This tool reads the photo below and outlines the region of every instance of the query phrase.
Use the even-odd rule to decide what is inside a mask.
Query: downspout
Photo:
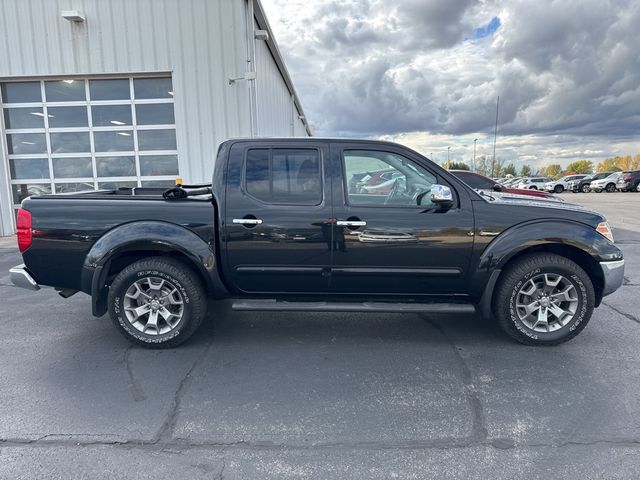
[[[291,109],[290,130],[290,136],[293,137],[295,136],[295,117],[297,113],[297,111],[295,103],[295,98],[293,94],[290,94],[291,105]]]
[[[247,72],[255,72],[255,50],[254,17],[254,0],[247,0],[246,36],[247,40]],[[258,135],[257,93],[256,88],[256,79],[248,79],[249,99],[250,123],[251,138]]]

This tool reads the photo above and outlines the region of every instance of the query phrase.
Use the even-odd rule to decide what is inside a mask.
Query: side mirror
[[[498,192],[502,192],[503,190],[503,186],[499,184],[495,184],[492,188],[492,190]]]
[[[453,204],[453,196],[450,188],[446,186],[438,184],[431,185],[430,196],[432,203],[438,206],[445,208],[450,208]]]

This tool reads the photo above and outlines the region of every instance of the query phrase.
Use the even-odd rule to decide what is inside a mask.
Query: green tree
[[[451,160],[453,161],[445,162],[444,167],[445,168],[449,170],[470,170],[470,167],[465,163],[460,161],[460,162],[455,161]]]
[[[517,174],[515,166],[513,163],[509,163],[502,171],[503,176],[509,175],[516,176]]]
[[[569,174],[588,174],[593,172],[593,162],[586,160],[581,160],[570,163],[567,167],[565,171]]]
[[[520,176],[525,177],[531,176],[532,175],[532,171],[530,166],[526,164],[524,164],[521,169],[520,174]]]
[[[541,175],[551,177],[555,179],[559,178],[562,172],[562,168],[560,164],[551,164],[541,170]]]

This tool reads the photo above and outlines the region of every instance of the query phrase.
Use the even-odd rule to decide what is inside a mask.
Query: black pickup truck
[[[161,190],[138,188],[54,196],[44,195],[26,198],[17,214],[18,243],[25,263],[10,270],[14,284],[37,291],[41,285],[54,286],[64,298],[80,291],[91,296],[94,316],[109,313],[115,325],[129,340],[150,347],[172,347],[187,339],[205,319],[208,299],[231,299],[234,310],[350,312],[477,312],[481,317],[494,318],[508,335],[525,344],[552,345],[571,339],[585,327],[595,307],[623,283],[624,260],[602,215],[576,205],[476,191],[423,156],[402,146],[388,142],[314,139],[242,139],[226,141],[218,149],[212,185]]]

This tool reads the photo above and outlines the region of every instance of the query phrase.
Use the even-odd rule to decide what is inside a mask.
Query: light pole
[[[499,96],[497,97],[496,110],[496,115],[495,126],[494,135],[493,156],[491,170],[491,175],[492,179],[494,177],[494,173],[496,156],[496,147],[497,135],[498,123],[499,101]]]
[[[449,164],[450,158],[450,148],[452,147],[448,146],[447,149],[447,164]]]
[[[476,166],[475,168],[476,162],[476,146],[478,139],[474,139],[474,147],[473,158],[472,171],[475,172],[476,170]]]

